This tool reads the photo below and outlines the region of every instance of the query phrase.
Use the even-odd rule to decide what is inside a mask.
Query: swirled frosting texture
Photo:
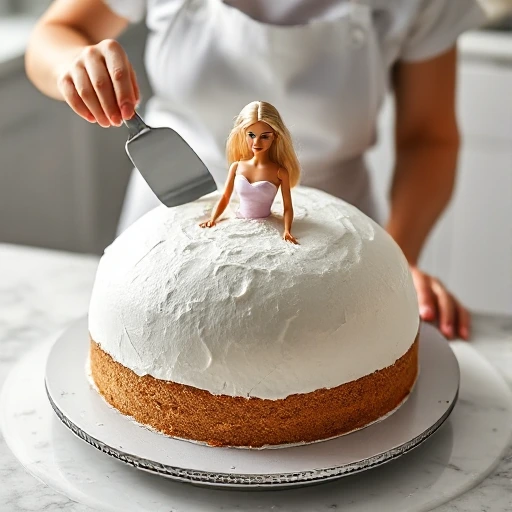
[[[137,221],[108,247],[100,261],[90,303],[89,326],[91,337],[116,360],[136,373],[205,389],[214,394],[274,399],[340,385],[391,365],[408,351],[418,331],[419,317],[416,294],[406,260],[398,246],[384,230],[354,207],[321,191],[299,186],[293,193],[295,219],[292,232],[301,241],[298,246],[282,241],[282,204],[276,199],[271,217],[263,220],[236,219],[234,203],[215,228],[201,229],[197,224],[207,218],[219,195],[212,194],[192,203],[174,208],[159,206]]]

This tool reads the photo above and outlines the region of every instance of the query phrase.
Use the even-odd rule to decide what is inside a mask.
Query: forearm
[[[398,150],[395,169],[390,192],[390,214],[386,229],[400,246],[410,264],[416,265],[422,248],[427,237],[440,215],[447,205],[451,197],[454,187],[456,171],[458,148],[458,140],[444,141],[420,142]]]
[[[37,88],[46,95],[59,100],[64,100],[57,86],[59,75],[62,69],[69,68],[72,62],[84,47],[92,43],[85,35],[74,29],[62,25],[52,24],[40,24],[35,29],[30,39],[25,56],[25,66],[28,77]]]
[[[222,214],[226,208],[230,200],[223,196],[222,196],[215,207],[212,212],[211,218],[210,220],[215,222]]]
[[[284,219],[284,230],[291,233],[291,228],[293,220],[293,209],[289,208],[284,210],[283,221]]]

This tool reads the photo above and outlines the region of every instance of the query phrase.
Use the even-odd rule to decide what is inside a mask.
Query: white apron
[[[378,111],[385,93],[385,69],[369,6],[347,1],[336,18],[297,26],[270,25],[256,21],[237,9],[224,4],[221,0],[187,0],[178,11],[153,19],[148,11],[148,24],[151,30],[146,50],[146,67],[154,92],[146,108],[145,119],[151,126],[170,126],[183,136],[204,161],[221,189],[227,176],[225,143],[235,117],[246,104],[254,100],[265,100],[276,106],[292,134],[302,169],[301,184],[322,189],[353,204],[369,215],[374,216],[369,177],[364,161],[364,153],[373,143]],[[129,184],[118,231],[122,231],[140,216],[160,204],[139,173],[134,170]]]

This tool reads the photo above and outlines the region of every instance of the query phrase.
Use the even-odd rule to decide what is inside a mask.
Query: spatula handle
[[[133,137],[149,129],[149,126],[145,124],[141,117],[135,112],[134,116],[130,119],[126,120],[123,120],[124,124],[125,124],[129,131],[130,136]]]

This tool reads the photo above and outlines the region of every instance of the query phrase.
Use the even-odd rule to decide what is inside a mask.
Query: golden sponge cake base
[[[148,375],[140,377],[128,368],[115,361],[92,338],[90,345],[90,367],[92,377],[99,391],[106,401],[125,415],[131,416],[137,421],[170,436],[202,442],[214,446],[261,447],[267,445],[277,445],[313,442],[338,436],[363,427],[374,422],[399,406],[411,391],[418,373],[418,336],[410,349],[392,365],[358,379],[330,389],[320,389],[306,394],[296,394],[277,400],[214,395],[207,391],[187,385],[157,379]]]

